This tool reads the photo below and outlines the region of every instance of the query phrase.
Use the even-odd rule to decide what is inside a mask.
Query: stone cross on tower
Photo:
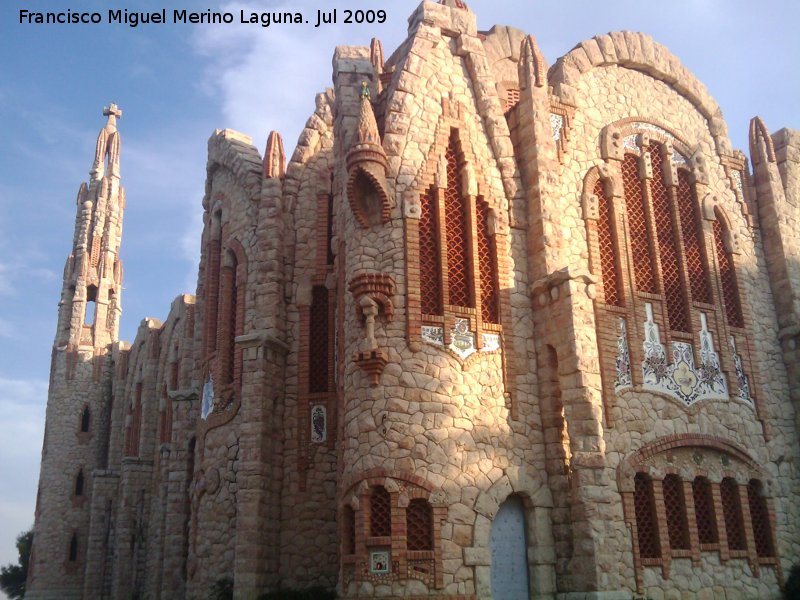
[[[123,113],[121,109],[116,104],[112,102],[110,105],[103,108],[103,115],[108,117],[106,128],[112,128],[116,129],[116,119],[121,117]]]

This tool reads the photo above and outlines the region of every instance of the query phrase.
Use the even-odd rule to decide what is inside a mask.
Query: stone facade
[[[108,107],[89,184],[79,191],[74,247],[66,267],[53,360],[28,598],[206,598],[220,580],[232,580],[235,598],[254,598],[268,590],[322,585],[347,598],[604,598],[774,598],[800,551],[798,405],[800,392],[800,133],[782,130],[772,136],[758,117],[751,124],[750,161],[731,148],[719,109],[704,87],[668,50],[641,33],[617,32],[582,42],[548,69],[534,38],[507,26],[477,32],[475,17],[461,1],[423,2],[409,19],[409,37],[387,60],[377,39],[368,47],[337,47],[333,59],[333,88],[322,92],[289,161],[278,133],[270,134],[263,157],[247,135],[220,129],[210,139],[197,295],[176,298],[166,320],[144,319],[132,345],[118,340],[122,271],[118,256],[125,193],[119,185],[117,106]],[[508,511],[519,511],[520,563],[514,563]],[[523,565],[506,582],[498,574],[511,563]]]

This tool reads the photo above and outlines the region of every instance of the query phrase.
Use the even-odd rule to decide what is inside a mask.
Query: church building
[[[614,32],[583,41],[549,66],[532,35],[502,25],[483,32],[463,0],[423,1],[410,16],[407,39],[388,57],[377,38],[367,47],[338,46],[333,53],[332,88],[322,91],[290,157],[278,132],[271,132],[262,151],[248,135],[222,128],[209,138],[197,290],[174,299],[166,319],[145,318],[131,343],[118,339],[124,277],[120,254],[126,197],[120,178],[120,107],[108,105],[88,181],[78,189],[72,249],[66,261],[54,345],[27,599],[200,600],[229,585],[236,600],[253,600],[274,589],[327,588],[343,599],[582,600],[777,598],[800,548],[800,132],[783,129],[772,135],[758,116],[750,123],[749,158],[731,146],[719,107],[704,87],[666,48],[642,33]]]

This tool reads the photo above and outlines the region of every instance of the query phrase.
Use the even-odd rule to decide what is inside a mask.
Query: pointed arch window
[[[324,286],[318,285],[312,287],[312,301],[310,309],[309,330],[309,384],[309,392],[313,393],[330,391],[330,364],[331,360],[330,345],[330,319],[329,290]]]
[[[467,161],[460,142],[458,130],[451,129],[449,139],[437,171],[436,182],[421,194],[418,227],[418,255],[411,258],[419,268],[419,304],[422,323],[438,330],[445,326],[437,341],[436,335],[424,339],[437,343],[449,338],[451,329],[459,322],[462,334],[468,337],[478,329],[478,343],[464,351],[464,356],[483,346],[482,330],[490,332],[500,331],[502,305],[496,227],[496,218],[488,201],[478,194],[471,162]]]
[[[235,252],[228,251],[221,275],[220,290],[220,304],[219,315],[220,321],[218,347],[218,358],[224,386],[237,383],[239,367],[237,363],[235,340],[236,336],[241,334],[241,326],[239,288],[238,280],[239,262]]]
[[[726,317],[728,324],[733,327],[744,327],[744,321],[735,270],[731,255],[726,248],[725,240],[729,238],[729,232],[723,222],[722,216],[718,209],[715,210],[716,219],[712,222],[714,241],[720,276],[721,288]]]
[[[80,469],[77,475],[75,480],[74,495],[77,497],[82,497],[84,492],[84,474],[83,469]]]
[[[617,263],[616,249],[617,245],[615,230],[612,221],[613,215],[608,197],[602,180],[598,178],[593,191],[598,200],[598,240],[600,255],[601,271],[606,304],[617,306],[623,306],[623,293]]]
[[[80,433],[87,433],[90,431],[91,421],[91,412],[88,406],[85,406],[81,414],[80,425]]]
[[[644,473],[637,473],[634,480],[635,487],[634,492],[634,505],[639,553],[642,558],[661,558],[661,553],[652,478]]]
[[[78,558],[78,549],[79,549],[77,533],[73,533],[70,539],[68,550],[68,562],[76,562]]]

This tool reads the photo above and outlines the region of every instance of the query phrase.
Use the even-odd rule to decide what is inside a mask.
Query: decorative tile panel
[[[632,387],[631,364],[627,336],[627,330],[626,321],[623,317],[618,319],[617,357],[615,361],[616,373],[616,378],[614,382],[615,393],[623,389]]]
[[[311,421],[311,441],[314,443],[324,443],[327,439],[327,415],[325,406],[321,405],[314,405],[311,409],[310,415]]]
[[[750,394],[749,381],[748,377],[744,372],[741,356],[738,353],[734,336],[730,336],[729,340],[734,360],[734,363],[738,386],[737,398],[742,401],[752,405],[753,404],[753,400]]]
[[[463,318],[457,318],[450,333],[451,343],[447,348],[456,354],[464,360],[477,351],[476,344],[476,335],[469,327],[469,319]],[[440,346],[444,346],[444,327],[423,325],[420,330],[423,341]],[[480,351],[487,352],[500,350],[500,335],[495,333],[482,333],[483,345]]]
[[[214,402],[214,393],[213,378],[209,375],[208,379],[203,386],[202,393],[201,413],[201,417],[204,421],[212,411]]]
[[[563,128],[564,124],[564,117],[561,115],[553,113],[550,113],[550,121],[552,132],[552,136],[554,141],[558,142],[560,140],[561,132]]]
[[[701,365],[695,366],[693,349],[692,345],[684,342],[672,342],[671,347],[672,361],[668,364],[665,348],[661,342],[658,325],[653,320],[652,304],[646,303],[644,354],[642,369],[645,389],[666,394],[682,401],[688,406],[700,400],[713,399],[728,399],[727,383],[720,368],[718,356],[714,348],[712,335],[708,330],[705,315],[701,313],[701,329],[700,333],[701,349]]]

